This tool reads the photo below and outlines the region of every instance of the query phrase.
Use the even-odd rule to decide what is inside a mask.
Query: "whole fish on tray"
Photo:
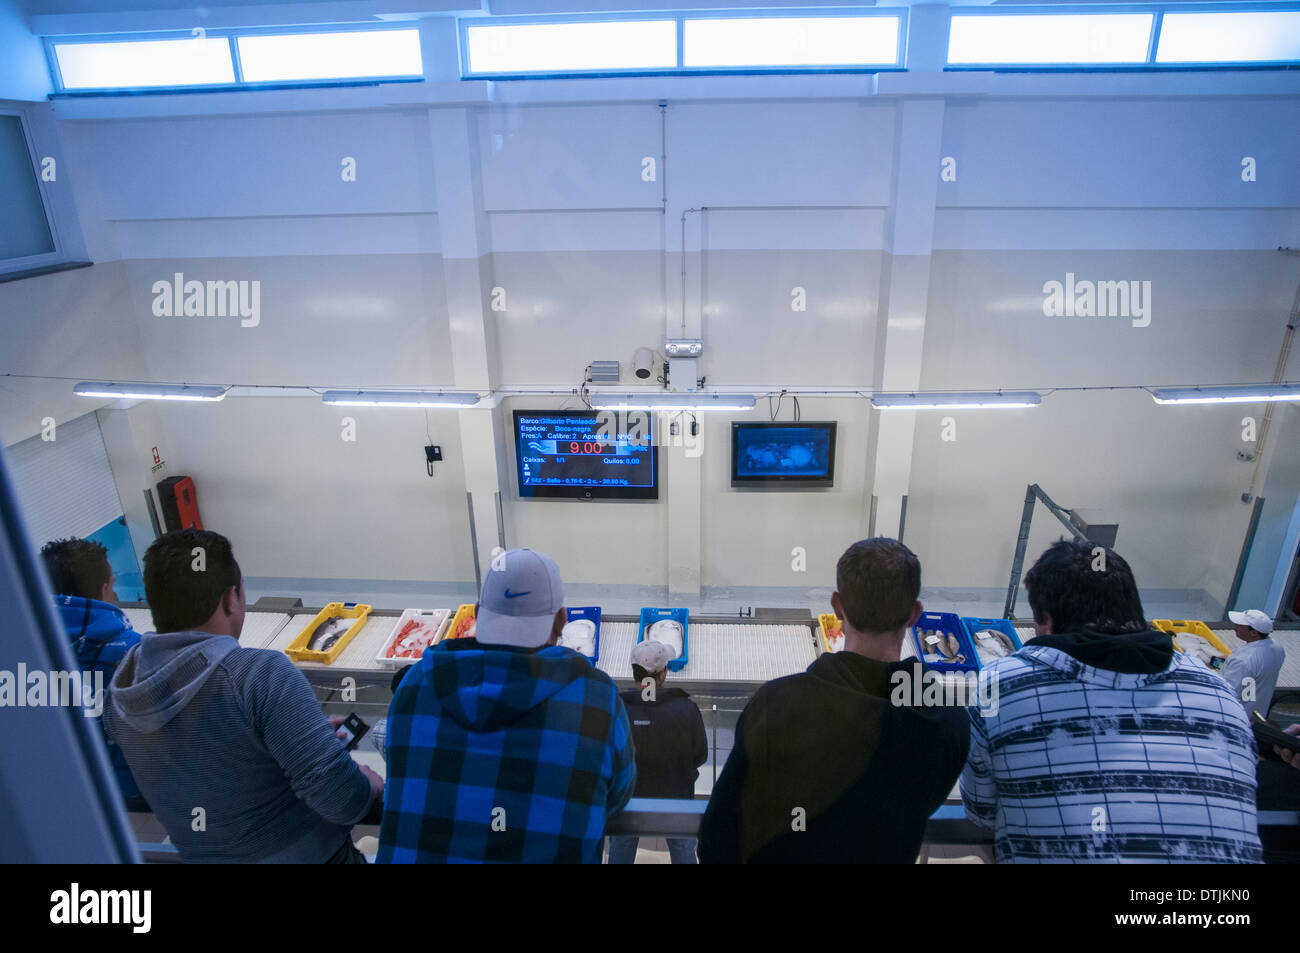
[[[1014,644],[1006,634],[996,629],[984,629],[976,632],[975,637],[977,649],[989,659],[1008,656],[1016,652]]]
[[[348,630],[356,620],[339,616],[333,616],[322,621],[308,639],[306,646],[308,650],[325,652],[329,651]]]

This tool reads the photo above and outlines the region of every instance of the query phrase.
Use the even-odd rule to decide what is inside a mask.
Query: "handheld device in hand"
[[[1267,752],[1266,757],[1275,757],[1271,749],[1275,746],[1280,747],[1300,754],[1300,736],[1291,735],[1281,730],[1278,726],[1264,718],[1258,711],[1252,713],[1250,721],[1257,743],[1261,749],[1261,753]]]
[[[342,732],[346,735],[344,739],[347,750],[353,750],[370,727],[354,712],[349,714],[337,731]]]

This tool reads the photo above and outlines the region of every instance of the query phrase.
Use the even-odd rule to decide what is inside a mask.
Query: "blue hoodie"
[[[118,664],[128,651],[140,641],[141,635],[133,629],[129,620],[119,607],[106,602],[74,596],[58,595],[54,601],[82,671],[103,673],[103,684],[107,690]],[[140,798],[140,792],[122,752],[105,734],[111,762],[120,791],[126,800]]]
[[[628,716],[612,680],[573,650],[555,645],[536,650],[484,644],[468,638],[446,641],[427,650],[402,681],[389,708],[385,804],[377,862],[599,862],[606,817],[622,809],[635,787],[635,755]]]

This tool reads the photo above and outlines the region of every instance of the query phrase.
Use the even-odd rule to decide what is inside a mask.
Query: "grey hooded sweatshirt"
[[[353,824],[366,814],[371,798],[370,785],[330,726],[304,675],[280,652],[242,647],[233,637],[189,631],[146,635],[117,666],[103,718],[108,735],[121,747],[143,794],[186,862],[322,863],[343,846]]]

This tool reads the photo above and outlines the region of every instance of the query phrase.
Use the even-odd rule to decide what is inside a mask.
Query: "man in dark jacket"
[[[115,578],[104,544],[91,540],[70,538],[48,542],[40,551],[56,597],[56,607],[83,672],[101,673],[103,689],[106,693],[120,660],[141,638],[117,604],[118,599],[114,588]],[[149,811],[120,748],[105,736],[111,764],[127,810]]]
[[[387,789],[377,862],[470,862],[599,863],[606,818],[624,807],[636,784],[635,754],[626,712],[613,681],[574,650],[556,644],[566,618],[559,570],[549,556],[526,549],[512,549],[494,558],[482,586],[473,637],[448,639],[428,649],[405,675],[392,700],[387,721]]]
[[[676,654],[669,647],[654,639],[637,643],[632,652],[632,670],[637,689],[620,694],[631,721],[636,753],[637,781],[634,797],[646,798],[692,799],[699,766],[708,759],[707,739],[700,711],[687,693],[677,688],[664,689],[669,660]],[[629,864],[635,862],[639,840],[638,836],[611,836],[608,863]],[[696,863],[696,842],[694,838],[667,838],[672,863]]]
[[[964,709],[921,702],[922,692],[909,681],[922,676],[922,666],[899,660],[905,632],[921,616],[919,560],[897,540],[878,538],[857,542],[840,557],[831,604],[843,627],[844,650],[821,655],[804,673],[770,681],[750,700],[737,725],[734,746],[715,788],[701,826],[699,853],[702,863],[766,862],[913,863],[919,853],[927,820],[950,793],[966,759],[969,732]]]

